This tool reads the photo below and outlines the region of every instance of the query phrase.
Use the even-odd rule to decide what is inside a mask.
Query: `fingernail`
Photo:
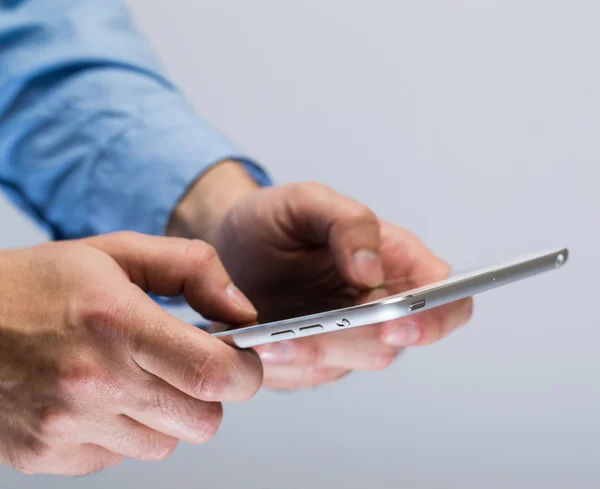
[[[226,292],[230,299],[235,302],[238,307],[245,312],[255,315],[257,314],[256,309],[250,301],[240,289],[232,283],[228,287]]]
[[[383,340],[385,343],[391,346],[396,346],[403,347],[415,344],[420,338],[420,331],[417,325],[413,324],[406,324],[397,326],[386,334]]]
[[[369,250],[360,250],[354,254],[354,266],[357,279],[369,287],[375,287],[379,286],[383,283],[384,279],[383,267],[379,256],[375,253]]]
[[[270,364],[286,364],[291,362],[296,359],[297,353],[297,349],[293,342],[284,341],[267,345],[256,348],[259,355],[263,362]]]

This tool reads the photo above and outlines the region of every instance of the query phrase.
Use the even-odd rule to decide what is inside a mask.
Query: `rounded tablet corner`
[[[249,346],[248,341],[244,341],[244,339],[243,335],[233,334],[231,336],[229,341],[232,347],[233,346],[239,349],[247,349],[252,347],[257,345],[250,345]]]
[[[564,250],[560,251],[558,255],[556,256],[555,267],[559,268],[563,266],[567,263],[569,257],[569,253],[568,249],[565,248]]]

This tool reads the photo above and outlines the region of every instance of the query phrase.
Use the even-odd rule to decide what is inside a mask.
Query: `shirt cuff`
[[[260,187],[268,187],[273,185],[273,181],[270,176],[260,165],[251,160],[239,160],[242,165],[243,165],[250,175],[256,182]]]
[[[175,92],[165,91],[159,106],[151,110],[142,110],[118,136],[114,138],[114,142],[96,163],[94,171],[90,178],[88,201],[88,234],[99,234],[121,230],[130,230],[153,235],[163,235],[175,207],[194,182],[212,166],[225,160],[238,160],[260,186],[272,186],[272,180],[261,166],[215,128],[204,121],[189,109],[181,96]]]

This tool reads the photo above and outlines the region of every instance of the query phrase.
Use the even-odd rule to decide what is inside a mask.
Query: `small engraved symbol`
[[[344,318],[342,319],[336,323],[338,327],[346,327],[350,326],[350,322],[348,319]]]

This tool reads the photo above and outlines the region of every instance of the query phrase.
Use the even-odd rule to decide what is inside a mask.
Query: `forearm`
[[[227,201],[211,191],[213,185],[199,184],[203,177],[233,197],[236,193],[235,177],[225,189],[219,179],[204,174],[225,159],[243,162],[245,173],[240,170],[240,175],[251,175],[258,183],[268,183],[268,178],[251,160],[220,132],[197,116],[185,99],[162,74],[144,41],[135,32],[121,0],[109,0],[100,4],[94,0],[69,1],[57,0],[51,8],[45,0],[32,0],[16,8],[0,7],[0,35],[13,32],[14,42],[0,52],[0,184],[13,200],[57,239],[75,238],[127,229],[152,234],[164,234],[170,217],[189,216],[189,211],[172,213],[187,191],[195,202],[208,203],[204,197],[198,200],[197,189],[211,194],[210,214],[203,211],[202,221],[211,224]],[[45,35],[44,43],[27,32],[33,26]],[[202,232],[195,226],[187,232]]]

